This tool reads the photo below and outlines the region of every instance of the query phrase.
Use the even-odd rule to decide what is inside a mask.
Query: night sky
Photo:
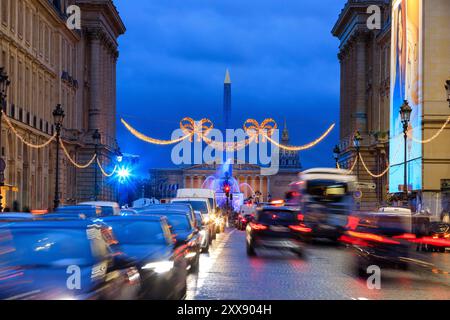
[[[117,78],[118,92],[118,118],[123,117],[138,129],[150,136],[161,139],[168,139],[183,117],[189,116],[197,120],[206,117],[220,125],[223,103],[223,84],[226,68],[230,70],[233,89],[232,126],[241,129],[244,119],[253,118],[259,121],[272,117],[282,126],[286,117],[291,137],[291,144],[300,145],[315,139],[325,131],[330,124],[339,120],[339,85],[338,40],[331,35],[331,30],[346,1],[342,0],[166,0],[134,1],[126,0],[114,0],[127,29],[126,34],[119,39],[120,53]],[[171,167],[171,147],[152,146],[134,138],[118,121],[118,140],[123,152],[141,155],[141,161],[138,171],[144,175],[151,168]],[[301,161],[304,168],[319,166],[333,166],[332,150],[338,139],[338,126],[335,131],[321,144],[315,148],[301,153]]]

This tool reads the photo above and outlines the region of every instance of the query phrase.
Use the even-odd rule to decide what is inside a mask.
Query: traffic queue
[[[199,272],[200,254],[208,252],[210,245],[217,234],[224,230],[220,212],[210,206],[208,198],[198,198],[194,199],[182,198],[167,204],[154,204],[138,208],[120,209],[116,203],[94,202],[58,208],[55,212],[37,215],[30,213],[6,213],[0,215],[0,299],[75,300],[97,299],[114,300],[128,299],[161,300],[183,299],[187,295],[187,274]]]
[[[272,249],[290,251],[301,257],[305,254],[305,245],[317,243],[324,240],[335,244],[343,244],[353,252],[354,259],[349,265],[353,274],[357,277],[366,277],[370,266],[376,265],[384,269],[406,270],[413,268],[424,268],[433,272],[449,274],[448,265],[443,269],[431,263],[431,255],[426,252],[436,252],[445,253],[450,247],[450,225],[442,221],[432,221],[429,216],[422,214],[413,214],[410,209],[399,207],[382,207],[372,213],[355,210],[353,195],[357,183],[356,178],[344,170],[318,168],[302,172],[299,180],[291,184],[284,199],[274,200],[269,203],[247,203],[241,206],[235,220],[235,225],[238,230],[245,230],[246,236],[245,241],[247,256],[256,257],[258,249]]]

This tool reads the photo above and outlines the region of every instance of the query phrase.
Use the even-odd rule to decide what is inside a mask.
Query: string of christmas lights
[[[322,136],[312,142],[302,146],[287,146],[279,143],[266,134],[265,133],[265,138],[272,143],[276,145],[280,148],[289,151],[303,151],[311,148],[315,146],[325,139],[335,127],[335,124],[332,124]]]
[[[56,136],[56,133],[51,136],[50,139],[45,142],[41,144],[34,144],[29,142],[25,140],[25,138],[21,136],[15,128],[14,126],[7,115],[2,111],[2,116],[11,130],[17,137],[22,143],[31,148],[35,149],[39,149],[47,147],[51,142],[55,140]]]
[[[446,121],[443,125],[431,138],[424,140],[420,140],[413,137],[412,138],[413,141],[417,143],[426,144],[431,142],[437,138],[443,131],[450,122],[450,116],[449,116]]]
[[[64,144],[63,140],[61,138],[60,143],[61,147],[65,155],[72,164],[73,165],[78,168],[81,169],[85,169],[89,167],[94,162],[97,157],[97,156],[95,153],[93,156],[86,164],[82,165],[77,163],[70,155]]]
[[[112,177],[116,172],[118,168],[118,167],[116,164],[112,172],[111,173],[107,173],[104,168],[103,168],[101,163],[98,157],[96,157],[97,164],[102,174],[106,177]]]
[[[161,140],[152,138],[145,135],[136,130],[123,119],[121,119],[122,124],[136,137],[139,139],[148,143],[159,145],[170,145],[178,143],[184,140],[192,137],[193,133],[191,132],[180,138],[172,140]]]

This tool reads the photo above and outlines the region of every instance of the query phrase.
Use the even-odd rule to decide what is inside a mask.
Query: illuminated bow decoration
[[[196,121],[189,117],[185,117],[180,122],[180,127],[184,134],[190,136],[191,143],[195,134],[198,142],[202,141],[204,136],[208,135],[208,134],[214,127],[212,121],[206,118],[199,120],[201,121]]]
[[[259,136],[262,135],[262,142],[267,142],[267,137],[271,137],[277,128],[277,123],[272,119],[265,119],[260,125],[255,119],[249,119],[245,121],[243,127],[244,131],[248,134],[250,138],[254,139],[256,143],[259,143]]]

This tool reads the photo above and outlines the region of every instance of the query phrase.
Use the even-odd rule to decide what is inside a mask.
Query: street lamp
[[[2,111],[6,110],[7,91],[10,84],[9,78],[5,71],[4,67],[0,68],[0,107]],[[0,155],[0,212],[2,212],[3,211],[2,200],[1,190],[4,185],[4,172],[6,168],[6,164],[1,154]],[[1,134],[2,130],[1,128],[2,120],[2,116],[3,112],[0,112],[0,151],[1,149]]]
[[[336,145],[333,150],[333,154],[336,164],[336,168],[339,169],[339,157],[341,152],[339,147],[340,146]]]
[[[54,110],[53,113],[54,122],[56,133],[56,161],[55,184],[55,190],[54,207],[55,211],[58,207],[60,203],[59,194],[59,155],[60,137],[61,133],[62,125],[65,115],[64,111],[60,104],[58,104]]]
[[[98,129],[96,129],[93,134],[92,137],[94,143],[95,149],[95,154],[97,157],[97,161],[99,160],[98,157],[98,145],[100,144],[101,140],[101,135]],[[98,171],[98,163],[96,163],[94,167],[94,200],[97,201],[98,199],[98,183],[97,179]]]
[[[359,166],[360,150],[361,142],[363,139],[359,131],[357,131],[354,136],[353,139],[354,147],[356,148],[357,158],[356,157],[357,165],[357,177],[359,181]]]
[[[409,105],[408,101],[404,99],[404,102],[400,109],[401,122],[403,126],[404,142],[404,186],[403,184],[404,200],[406,201],[408,197],[407,173],[407,142],[408,128],[410,120],[412,109]]]

